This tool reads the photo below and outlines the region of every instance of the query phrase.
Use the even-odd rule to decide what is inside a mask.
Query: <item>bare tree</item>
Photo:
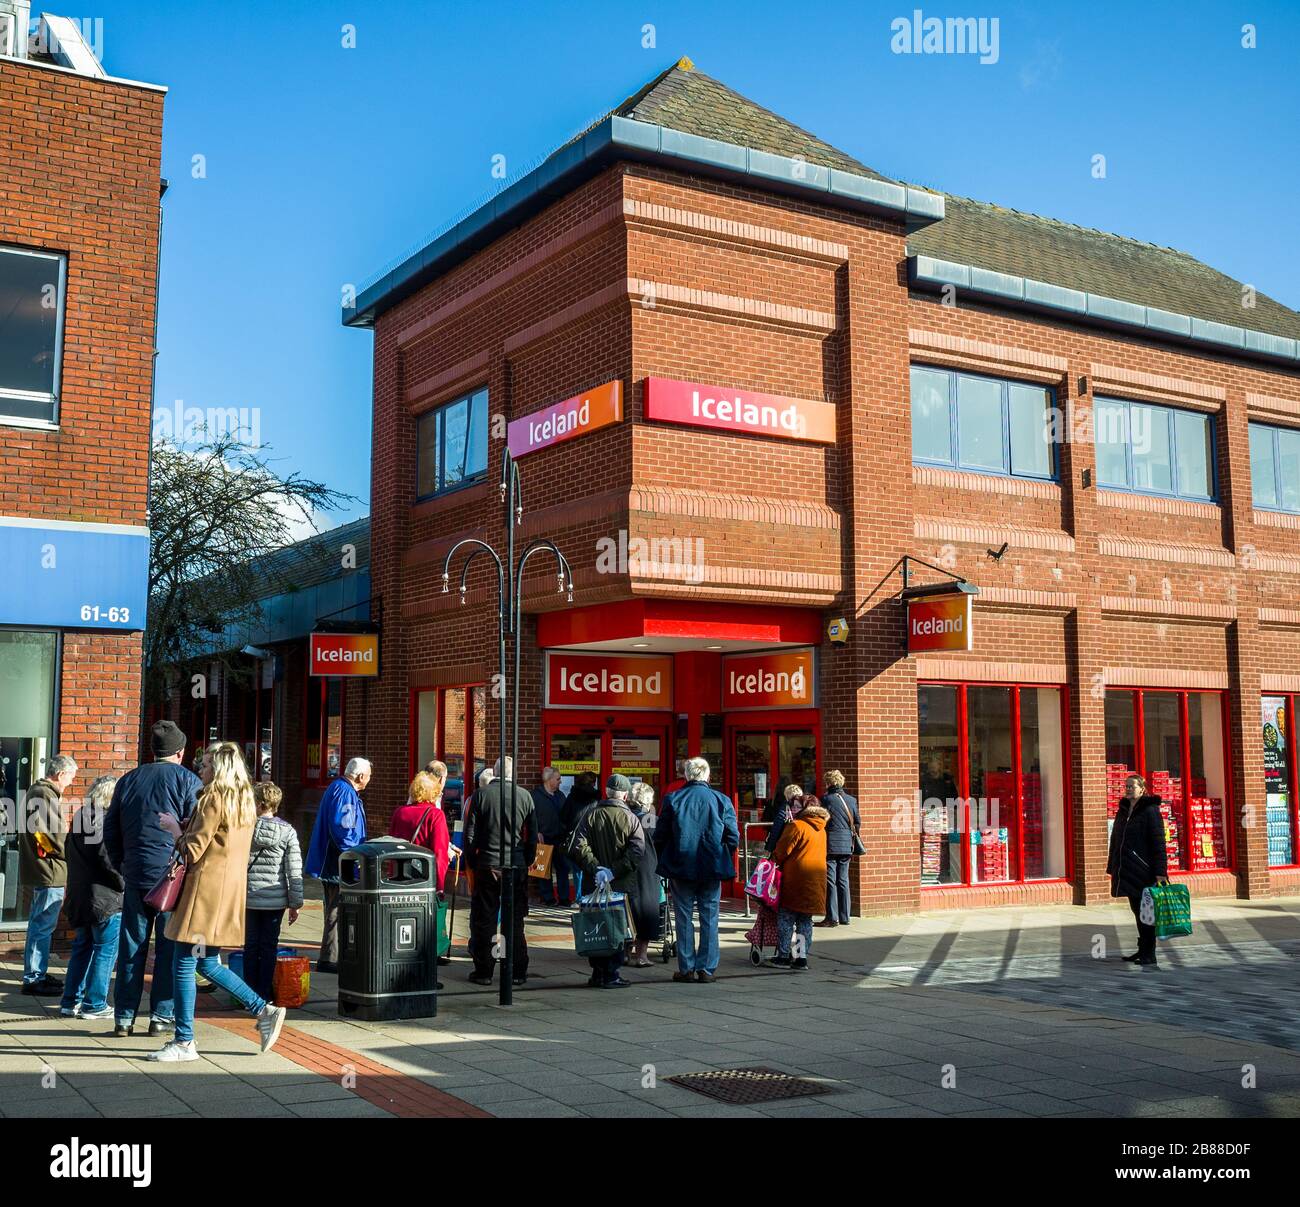
[[[165,439],[154,442],[150,480],[150,529],[149,607],[145,643],[145,700],[150,705],[164,698],[167,669],[212,652],[218,636],[230,626],[246,623],[257,615],[257,600],[267,594],[269,584],[262,563],[266,556],[289,542],[294,521],[356,500],[295,472],[282,476],[262,454],[239,443],[237,434],[224,434],[184,447]]]

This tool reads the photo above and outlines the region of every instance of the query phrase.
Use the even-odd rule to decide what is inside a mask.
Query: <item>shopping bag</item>
[[[606,885],[587,896],[579,899],[578,907],[571,919],[576,954],[588,956],[609,956],[621,951],[632,932],[625,894],[611,892]]]
[[[781,870],[772,860],[764,858],[757,863],[745,886],[746,895],[775,909],[779,900],[781,877]]]
[[[1156,938],[1163,939],[1192,934],[1190,894],[1186,884],[1154,885],[1145,891],[1151,894],[1154,910]]]
[[[288,957],[282,956],[277,958],[273,975],[273,985],[272,994],[274,1003],[280,1007],[297,1008],[305,1005],[309,997],[310,987],[310,962],[306,957],[296,956]]]
[[[439,957],[446,955],[451,950],[451,937],[448,925],[448,918],[449,908],[447,900],[440,898],[437,902],[436,913],[437,953]]]
[[[527,876],[545,880],[550,880],[552,862],[554,851],[553,845],[539,842],[536,847],[536,852],[534,860],[528,869]]]
[[[1139,910],[1139,920],[1143,925],[1155,926],[1155,908],[1150,888],[1145,888],[1141,896]]]

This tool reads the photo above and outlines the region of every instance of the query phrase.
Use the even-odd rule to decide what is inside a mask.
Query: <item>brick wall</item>
[[[152,362],[157,279],[162,92],[6,59],[0,61],[0,243],[56,251],[68,256],[59,425],[55,432],[0,425],[0,459],[8,469],[0,479],[0,515],[69,521],[146,525]],[[135,764],[140,720],[141,634],[65,631],[60,684],[59,746],[83,768],[70,793],[77,797],[98,774],[122,771]]]
[[[502,441],[494,428],[487,485],[415,505],[415,414],[486,382],[492,415],[510,419],[614,377],[624,380],[629,421],[531,456],[520,466],[527,509],[519,537],[551,536],[574,563],[577,606],[650,594],[736,605],[782,601],[852,618],[848,647],[822,647],[822,767],[841,767],[862,803],[869,857],[855,863],[858,908],[879,913],[932,905],[1097,900],[1107,896],[1103,684],[1218,685],[1228,692],[1233,801],[1263,811],[1258,715],[1261,674],[1297,665],[1300,614],[1289,601],[1300,562],[1300,524],[1252,512],[1248,476],[1247,416],[1300,412],[1297,374],[997,310],[958,295],[955,306],[907,289],[902,225],[647,166],[614,165],[378,319],[376,324],[372,577],[385,609],[385,677],[365,687],[365,751],[377,763],[369,810],[378,817],[405,798],[410,689],[489,678],[495,669],[495,609],[485,566],[471,578],[466,604],[440,593],[443,555],[463,535],[503,536],[495,479]],[[1074,884],[920,893],[916,836],[892,828],[893,802],[917,789],[917,682],[940,664],[903,656],[896,562],[905,553],[946,563],[981,586],[974,651],[943,662],[944,675],[1060,683],[1068,703]],[[1029,483],[912,467],[908,365],[916,362],[968,368],[1052,385],[1062,407],[1109,395],[1188,405],[1213,417],[1221,504],[1171,503],[1097,490],[1092,444],[1062,446],[1060,483]],[[827,447],[641,423],[642,381],[650,374],[828,401],[838,408],[838,443]],[[637,536],[700,536],[706,548],[706,581],[693,586],[595,571],[595,542],[623,528]],[[1266,868],[1261,828],[1237,825],[1238,873],[1194,876],[1196,890],[1262,896],[1295,884]],[[530,623],[524,625],[520,778],[532,780],[539,748],[541,662]],[[548,565],[525,594],[530,612],[557,606]],[[495,756],[495,714],[489,718],[489,757]]]

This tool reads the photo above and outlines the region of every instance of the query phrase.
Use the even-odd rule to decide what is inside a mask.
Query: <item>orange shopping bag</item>
[[[310,985],[310,962],[306,957],[292,956],[282,956],[277,959],[273,976],[273,1001],[277,1006],[295,1008],[305,1005],[309,997]]]

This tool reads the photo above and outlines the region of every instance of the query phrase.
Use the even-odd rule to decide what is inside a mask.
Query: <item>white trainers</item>
[[[261,1053],[269,1052],[278,1040],[287,1014],[286,1008],[276,1006],[268,1003],[257,1017],[257,1027],[261,1037]]]
[[[149,1055],[146,1059],[153,1062],[187,1062],[199,1059],[199,1054],[194,1041],[185,1042],[173,1040],[168,1042],[159,1050]]]
[[[78,1017],[84,1020],[104,1020],[113,1019],[115,1016],[114,1008],[110,1005],[106,1005],[97,1011],[91,1011],[80,1009]]]
[[[82,1017],[82,1010],[79,1004],[73,1008],[60,1007],[59,1013],[61,1018],[78,1018]]]

